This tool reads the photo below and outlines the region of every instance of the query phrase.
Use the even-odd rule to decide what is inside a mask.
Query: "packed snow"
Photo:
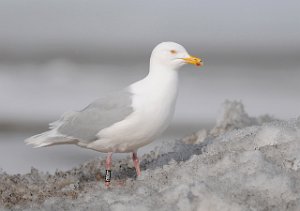
[[[93,160],[69,171],[58,171],[54,174],[43,173],[33,168],[29,174],[21,175],[9,175],[4,172],[0,173],[0,202],[3,209],[8,208],[14,210],[170,210],[294,210],[300,210],[300,118],[285,121],[266,116],[255,118],[249,117],[241,103],[226,101],[214,128],[208,131],[203,129],[181,140],[164,142],[154,150],[141,158],[142,177],[137,179],[132,162],[129,157],[124,160],[114,160],[113,163],[111,188],[106,189],[103,182],[104,160]]]

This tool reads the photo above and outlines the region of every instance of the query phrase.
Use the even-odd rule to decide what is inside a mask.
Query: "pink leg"
[[[136,170],[137,176],[140,176],[141,174],[139,162],[139,160],[137,156],[137,152],[133,152],[132,155],[133,162]]]
[[[105,186],[108,187],[109,187],[111,178],[111,172],[112,156],[112,152],[108,153],[106,161],[106,167],[105,182]]]

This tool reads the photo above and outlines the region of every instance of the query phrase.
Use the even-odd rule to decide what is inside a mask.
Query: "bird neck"
[[[160,96],[165,97],[167,96],[169,98],[176,99],[177,94],[178,90],[178,71],[173,69],[167,68],[162,66],[154,65],[150,65],[150,67],[149,74],[143,79],[141,84],[142,88],[140,89],[145,92],[156,93],[155,96]]]
[[[177,83],[178,79],[178,73],[177,69],[173,69],[173,68],[160,65],[156,63],[150,63],[149,74],[147,75],[147,79],[148,79],[159,82],[161,81],[162,83],[175,82]]]
[[[178,74],[177,70],[170,69],[165,67],[154,65],[150,65],[149,74],[143,79],[139,81],[132,85],[131,86],[131,91],[136,94],[141,94],[139,93],[148,94],[147,97],[151,98],[151,96],[157,98],[162,98],[176,100],[176,98],[178,90]],[[155,93],[156,94],[151,94],[151,93]]]

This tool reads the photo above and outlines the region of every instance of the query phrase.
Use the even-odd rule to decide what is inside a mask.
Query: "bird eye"
[[[178,52],[175,50],[171,50],[169,51],[173,54],[176,54]]]

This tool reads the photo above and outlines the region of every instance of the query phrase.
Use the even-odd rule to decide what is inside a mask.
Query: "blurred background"
[[[159,140],[147,147],[141,148],[141,153],[148,152],[162,141],[179,139],[200,129],[211,127],[214,123],[221,105],[225,99],[242,100],[248,113],[253,116],[269,114],[282,119],[299,117],[300,99],[300,1],[254,0],[250,1],[242,0],[212,1],[206,0],[138,1],[60,0],[45,1],[31,0],[24,1],[10,0],[1,0],[0,5],[0,168],[9,173],[26,173],[33,166],[44,171],[52,172],[58,169],[69,169],[83,162],[103,154],[73,146],[58,146],[47,148],[33,149],[22,142],[25,138],[46,130],[48,123],[58,119],[63,112],[70,110],[79,110],[104,93],[119,89],[147,75],[149,58],[153,48],[162,41],[174,41],[180,43],[193,55],[203,58],[205,65],[202,69],[186,65],[180,72],[180,91],[174,120],[171,126]]]

